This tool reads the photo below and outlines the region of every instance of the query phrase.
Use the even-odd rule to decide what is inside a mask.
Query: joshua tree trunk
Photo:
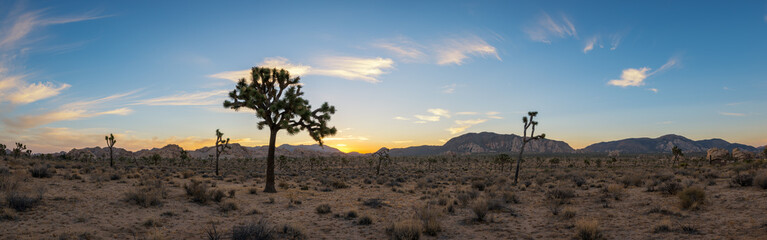
[[[216,176],[219,176],[219,156],[220,154],[217,150],[216,155],[215,172]],[[218,145],[216,147],[218,150]]]
[[[113,149],[110,145],[109,150],[110,148],[110,167],[114,167],[113,158]]]
[[[516,166],[514,183],[515,185],[518,183],[518,179],[520,167],[522,157],[525,145],[526,145],[527,141],[524,140],[524,137],[523,139],[523,143],[519,153]]]
[[[270,136],[267,161],[267,169],[266,184],[264,192],[271,193],[276,193],[275,183],[274,168],[275,154],[275,150],[276,138],[277,130],[271,129]]]

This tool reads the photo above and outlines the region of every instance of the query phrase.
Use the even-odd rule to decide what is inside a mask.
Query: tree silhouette
[[[500,169],[502,173],[503,172],[505,168],[505,164],[511,161],[511,157],[507,154],[500,154],[496,156],[495,155],[494,162],[500,165]]]
[[[540,139],[544,139],[546,134],[542,134],[535,137],[534,131],[535,133],[535,128],[539,122],[534,121],[534,117],[536,117],[538,113],[537,111],[532,111],[528,112],[529,120],[527,116],[523,116],[523,124],[524,128],[523,135],[523,142],[520,150],[515,172],[515,177],[514,184],[516,185],[518,182],[518,178],[520,166],[525,145],[530,141]],[[528,128],[531,128],[530,138],[527,137],[527,132]]]
[[[682,149],[678,148],[677,146],[673,146],[672,148],[673,160],[674,164],[676,163],[679,158],[679,157],[683,157],[685,155],[682,153]]]
[[[230,140],[228,137],[226,140],[223,140],[223,133],[218,130],[217,128],[216,133],[216,144],[215,142],[216,157],[215,172],[216,176],[219,176],[219,156],[227,149],[231,148],[228,144]]]
[[[326,102],[320,108],[312,110],[308,100],[304,99],[299,77],[291,78],[289,72],[283,69],[279,70],[259,67],[252,67],[249,83],[244,77],[238,81],[234,90],[229,93],[230,100],[225,100],[223,106],[237,111],[243,108],[255,110],[256,117],[261,120],[257,123],[258,130],[269,126],[270,136],[267,163],[267,171],[266,184],[264,192],[272,193],[276,192],[274,181],[274,159],[277,132],[283,129],[292,135],[304,130],[308,131],[309,135],[322,146],[324,137],[335,135],[336,127],[329,127],[327,123],[335,112],[335,107],[331,106]]]
[[[389,149],[384,147],[380,149],[376,152],[372,154],[372,158],[373,157],[378,159],[378,163],[376,169],[376,175],[380,175],[380,170],[382,163],[387,163],[390,161],[389,150]]]
[[[7,146],[3,144],[0,144],[0,156],[5,156],[6,154],[6,150]]]
[[[27,149],[26,145],[22,144],[23,143],[15,142],[16,146],[12,151],[13,156],[17,158],[20,157],[21,157],[22,153],[25,153],[24,149],[25,150]]]
[[[110,159],[110,167],[114,167],[113,158],[113,147],[116,142],[115,138],[114,138],[113,134],[112,135],[111,132],[109,136],[105,136],[105,140],[109,149]]]

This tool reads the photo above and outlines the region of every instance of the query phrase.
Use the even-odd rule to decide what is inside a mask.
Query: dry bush
[[[373,221],[371,217],[367,215],[364,215],[359,218],[358,223],[360,225],[370,225],[374,222]]]
[[[582,219],[577,221],[575,225],[576,233],[576,238],[583,240],[592,240],[605,239],[605,238],[599,229],[598,225],[598,221],[594,219],[588,220]]]
[[[752,186],[754,181],[754,175],[750,173],[737,173],[731,180],[731,186],[740,186],[744,187],[748,186]]]
[[[41,202],[42,198],[42,194],[38,194],[38,196],[30,196],[29,194],[16,191],[8,191],[5,195],[5,199],[7,206],[21,212],[21,211],[25,211],[37,205]]]
[[[705,203],[705,193],[703,189],[696,187],[688,187],[679,193],[678,196],[680,200],[680,205],[682,209],[696,210]]]
[[[475,216],[474,220],[477,221],[481,222],[485,221],[486,216],[489,211],[488,201],[483,197],[474,200],[470,207]]]
[[[565,207],[562,211],[562,217],[566,219],[571,219],[576,216],[577,212],[575,208],[568,206],[569,207]]]
[[[553,189],[546,192],[546,199],[560,201],[558,202],[564,203],[568,203],[571,198],[575,197],[575,193],[572,189],[559,187]]]
[[[216,202],[221,202],[224,197],[225,197],[225,193],[221,190],[219,189],[215,189],[210,191],[210,199],[211,199]]]
[[[182,177],[185,179],[192,177],[195,174],[193,170],[189,169],[187,169],[181,173]]]
[[[755,177],[753,181],[754,185],[761,187],[763,189],[767,189],[767,172],[761,172],[760,174]]]
[[[300,240],[307,239],[307,237],[303,232],[301,228],[293,224],[284,224],[280,229],[280,239]]]
[[[670,220],[668,219],[663,219],[658,225],[654,227],[653,232],[656,233],[671,232],[672,230],[672,224]]]
[[[275,238],[274,233],[274,229],[263,219],[259,219],[259,220],[247,223],[248,224],[234,226],[232,230],[232,240],[269,240]]]
[[[625,194],[625,190],[623,185],[619,184],[611,184],[602,190],[604,195],[610,198],[612,198],[616,200],[621,200]]]
[[[642,174],[630,174],[632,175],[627,175],[619,179],[620,184],[621,183],[626,187],[634,186],[638,187],[643,185],[645,176]]]
[[[191,197],[192,201],[202,204],[207,203],[209,200],[208,188],[206,184],[198,180],[193,179],[190,183],[183,185],[187,196]]]
[[[416,210],[415,214],[417,219],[419,219],[422,223],[423,228],[423,232],[427,235],[431,236],[435,236],[442,231],[441,226],[439,219],[441,215],[441,209],[431,205],[428,205]]]
[[[677,193],[682,190],[682,185],[675,181],[669,181],[671,182],[666,182],[660,185],[657,190],[663,194],[669,195],[673,195]]]
[[[220,211],[223,212],[227,212],[237,210],[239,209],[238,205],[234,202],[229,200],[230,201],[225,201],[220,204]]]
[[[147,177],[143,177],[139,182],[139,184],[135,186],[126,193],[126,201],[131,202],[143,207],[157,206],[162,205],[162,199],[166,197],[167,193],[163,184],[161,180],[153,178]]]
[[[12,221],[18,219],[18,216],[15,211],[9,208],[6,208],[4,207],[0,209],[0,221]]]
[[[318,206],[317,205],[316,209],[315,209],[318,214],[324,214],[331,213],[331,208],[329,204],[322,204]]]
[[[421,222],[415,219],[406,219],[401,221],[396,222],[389,226],[386,230],[390,237],[395,240],[417,240],[420,238],[422,229]]]
[[[29,170],[32,176],[36,178],[49,178],[53,176],[54,174],[54,170],[49,168],[48,165],[47,165],[39,164],[41,165],[37,165]]]

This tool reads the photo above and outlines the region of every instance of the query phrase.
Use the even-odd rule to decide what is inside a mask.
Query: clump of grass
[[[422,222],[423,232],[427,235],[431,236],[435,236],[442,231],[441,226],[439,219],[441,215],[441,211],[439,208],[429,205],[417,209],[415,214],[417,218]]]
[[[348,212],[347,213],[345,217],[347,219],[353,219],[358,217],[358,215],[356,211],[352,210]]]
[[[274,229],[263,219],[259,219],[259,220],[242,225],[238,225],[233,227],[232,232],[232,240],[248,240],[257,239],[261,240],[262,239],[274,239]]]
[[[162,199],[166,197],[167,194],[165,189],[161,180],[152,178],[145,177],[140,180],[139,184],[125,194],[127,202],[131,202],[143,207],[157,206],[162,205]]]
[[[669,181],[671,182],[662,183],[658,189],[658,191],[662,193],[662,194],[671,195],[677,194],[682,188],[681,184],[675,181]]]
[[[567,206],[569,207],[565,207],[562,211],[562,217],[566,219],[571,219],[576,216],[577,212],[575,208],[571,207]]]
[[[331,208],[329,204],[322,204],[318,206],[317,205],[316,209],[315,209],[318,214],[324,214],[331,213]]]
[[[54,173],[52,169],[48,169],[50,168],[46,165],[44,165],[40,164],[42,165],[37,165],[29,170],[32,176],[36,178],[48,178],[52,177]]]
[[[754,175],[749,173],[739,173],[732,177],[731,184],[733,186],[739,186],[743,187],[752,186],[754,181]]]
[[[480,222],[486,221],[485,220],[486,216],[489,211],[489,207],[487,202],[488,201],[483,198],[477,198],[471,205],[470,207],[475,216],[474,220]]]
[[[249,194],[257,195],[258,191],[258,189],[256,188],[251,188],[248,190]]]
[[[224,197],[225,197],[225,193],[221,190],[220,189],[216,189],[211,191],[210,192],[210,197],[213,201],[217,202],[221,202]]]
[[[237,210],[239,209],[238,205],[233,201],[227,200],[229,201],[224,201],[224,202],[220,204],[220,211],[223,212],[227,212]]]
[[[364,215],[359,218],[358,223],[360,225],[370,225],[374,222],[373,221],[371,217],[367,215]]]
[[[307,239],[306,235],[303,232],[300,228],[292,224],[286,224],[281,227],[280,232],[282,236],[281,239],[287,239],[298,240]]]
[[[605,238],[599,228],[598,221],[594,219],[588,220],[583,219],[576,221],[575,227],[576,231],[576,239],[587,240],[600,240]]]
[[[18,219],[18,216],[15,211],[9,208],[4,208],[0,209],[0,221],[12,221]]]
[[[22,212],[32,208],[40,203],[42,199],[42,193],[39,193],[38,196],[31,196],[28,194],[16,191],[10,191],[6,193],[5,198],[7,206],[18,211]]]
[[[418,240],[421,235],[422,227],[420,221],[413,219],[406,219],[394,223],[386,229],[387,232],[393,240]]]
[[[688,187],[679,193],[678,196],[680,200],[680,205],[682,209],[696,210],[705,203],[705,193],[703,189],[696,187]]]
[[[195,174],[193,170],[189,169],[187,169],[181,173],[182,177],[185,179],[192,177]]]
[[[623,184],[625,188],[626,187],[634,186],[638,187],[643,185],[645,176],[641,174],[630,174],[632,175],[627,175],[619,179],[619,182]]]
[[[622,198],[625,194],[624,186],[619,184],[611,184],[604,188],[603,189],[603,194],[608,197],[617,200],[621,200]]]
[[[672,230],[672,224],[670,220],[666,219],[663,219],[658,225],[654,227],[653,232],[656,233],[671,232]]]
[[[192,180],[191,183],[183,185],[187,196],[191,197],[192,201],[202,204],[209,202],[208,188],[205,184],[200,181],[196,180]]]
[[[763,172],[761,173],[755,177],[753,181],[754,185],[758,186],[763,189],[767,189],[767,172]]]

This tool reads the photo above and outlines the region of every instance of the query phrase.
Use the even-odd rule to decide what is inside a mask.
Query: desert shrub
[[[42,193],[34,197],[27,194],[16,191],[10,191],[6,193],[5,198],[7,206],[18,211],[25,211],[39,204],[42,199]]]
[[[192,180],[191,183],[185,184],[184,187],[187,196],[191,197],[192,201],[202,204],[207,203],[209,199],[208,188],[205,184],[200,181],[196,180]]]
[[[704,204],[705,200],[705,193],[703,189],[696,187],[688,187],[679,193],[680,204],[683,209],[687,209],[694,210],[698,209],[700,206]]]
[[[664,219],[657,225],[653,228],[653,232],[655,233],[672,232],[671,221],[667,219]]]
[[[274,230],[264,219],[260,219],[257,221],[252,222],[242,225],[238,225],[233,227],[232,232],[232,240],[267,240],[274,239]]]
[[[227,212],[237,210],[239,209],[238,205],[235,202],[231,201],[226,201],[220,204],[220,211],[223,212]]]
[[[57,239],[62,240],[83,240],[98,239],[91,233],[87,232],[83,232],[75,233],[68,232],[60,235],[59,235]]]
[[[353,219],[358,217],[358,216],[357,212],[352,210],[352,211],[347,212],[347,214],[345,216],[346,219]]]
[[[258,189],[256,188],[251,188],[248,190],[249,194],[257,195],[256,194],[258,193]]]
[[[331,208],[329,204],[322,204],[318,206],[317,205],[316,209],[315,209],[318,214],[326,214],[331,212]]]
[[[474,220],[478,221],[480,222],[485,221],[486,216],[489,211],[489,207],[486,199],[482,198],[477,198],[471,205],[470,207],[475,216]]]
[[[4,208],[0,208],[0,221],[10,221],[18,219],[18,216],[15,211],[9,208],[2,207]]]
[[[767,189],[767,172],[762,172],[754,178],[753,183],[753,184],[762,188],[763,189]]]
[[[333,177],[326,177],[328,178],[324,178],[320,179],[320,182],[322,185],[332,187],[336,189],[348,188],[349,186],[343,180]]]
[[[611,184],[602,190],[606,197],[612,198],[616,200],[621,200],[623,196],[625,193],[624,186],[619,184]]]
[[[415,219],[407,219],[400,221],[396,222],[389,226],[386,230],[389,235],[390,235],[391,239],[398,240],[417,240],[420,238],[422,229],[421,223]]]
[[[571,198],[575,197],[575,194],[573,190],[568,188],[554,188],[554,189],[547,191],[546,196],[547,199],[560,201],[563,203],[567,203]]]
[[[224,197],[225,197],[225,193],[221,190],[220,189],[210,190],[210,197],[213,201],[217,202],[221,202]]]
[[[680,229],[683,233],[690,234],[697,234],[701,232],[695,227],[691,225],[682,225],[681,224]]]
[[[190,169],[186,169],[186,170],[182,172],[182,176],[185,180],[186,179],[190,177],[194,176],[194,171]]]
[[[575,225],[576,233],[576,239],[587,240],[592,240],[605,239],[598,226],[598,220],[588,220],[582,219],[577,221]]]
[[[11,174],[10,170],[6,167],[4,166],[0,166],[0,176],[7,176],[11,175]]]
[[[212,228],[207,228],[205,232],[205,239],[212,240],[220,240],[224,239],[224,234],[218,231],[217,227],[216,226],[214,222],[211,227]]]
[[[386,205],[383,201],[382,199],[376,198],[370,198],[372,199],[368,199],[363,202],[363,205],[373,208],[379,208]]]
[[[645,176],[641,174],[633,174],[629,175],[626,175],[619,179],[619,182],[623,184],[624,186],[625,187],[636,186],[638,187],[643,185]]]
[[[442,211],[438,208],[430,205],[428,205],[416,210],[416,216],[422,223],[423,228],[423,232],[427,235],[431,236],[435,236],[442,230],[441,225],[439,219]]]
[[[669,195],[673,195],[677,193],[681,190],[682,190],[682,185],[675,181],[669,181],[671,182],[666,182],[662,184],[658,187],[658,191],[664,194]]]
[[[152,218],[145,220],[142,224],[143,226],[148,228],[151,227],[162,227],[162,223],[154,219],[150,219]]]
[[[360,225],[371,225],[372,223],[373,222],[371,217],[366,215],[364,215],[359,218],[358,223]]]
[[[307,239],[306,235],[303,232],[300,228],[292,224],[285,224],[280,228],[281,238],[281,239],[285,239],[298,240]]]
[[[162,204],[162,199],[166,197],[167,194],[165,189],[161,180],[157,179],[149,178],[144,178],[140,180],[139,184],[135,186],[126,193],[126,201],[131,202],[138,205],[143,207],[158,206]]]
[[[754,177],[754,175],[749,173],[741,173],[734,175],[731,181],[731,182],[733,186],[740,186],[744,187],[753,185]]]
[[[562,217],[564,217],[566,219],[570,219],[576,216],[577,212],[575,208],[571,207],[567,206],[569,207],[565,207],[562,211]]]
[[[36,178],[49,178],[53,176],[53,170],[51,169],[46,165],[37,165],[29,170],[32,176]]]

